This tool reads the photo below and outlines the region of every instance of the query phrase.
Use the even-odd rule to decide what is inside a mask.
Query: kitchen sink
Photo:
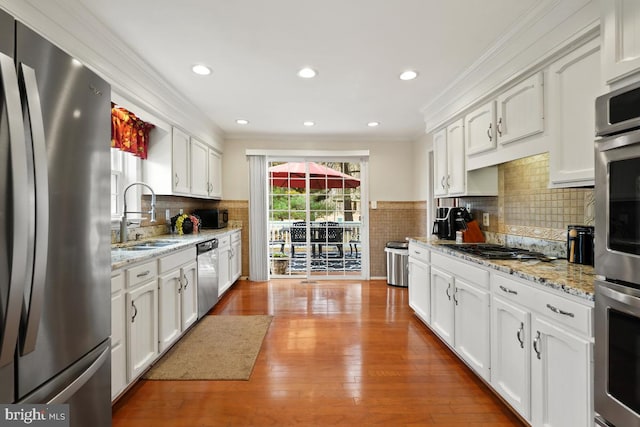
[[[165,247],[179,243],[172,240],[154,240],[152,241],[147,241],[129,245],[127,246],[115,247],[111,250],[120,251],[139,251],[150,250]]]
[[[149,250],[157,248],[158,247],[150,246],[129,246],[127,247],[114,248],[111,250],[120,251],[138,251]]]
[[[171,241],[162,241],[158,240],[160,241],[152,241],[136,244],[131,247],[148,248],[153,248],[169,246],[174,244],[177,242]]]

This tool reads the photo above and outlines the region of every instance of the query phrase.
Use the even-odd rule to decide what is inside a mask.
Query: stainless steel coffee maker
[[[432,234],[437,236],[439,239],[450,240],[455,240],[456,234],[456,228],[454,210],[457,208],[447,207],[437,207],[436,216],[432,230]]]

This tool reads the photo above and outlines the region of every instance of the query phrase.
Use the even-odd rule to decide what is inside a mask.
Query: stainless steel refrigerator
[[[110,166],[109,148],[110,134],[110,86],[90,70],[0,9],[0,380],[0,403],[69,403],[70,426],[111,426],[110,381]]]

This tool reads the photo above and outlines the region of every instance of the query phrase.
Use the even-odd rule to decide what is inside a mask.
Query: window
[[[123,193],[126,187],[132,183],[139,181],[141,170],[141,160],[131,154],[112,147],[111,152],[111,213],[112,223],[120,221],[123,213],[123,206],[124,204]],[[130,189],[127,193],[127,211],[140,211],[140,190],[137,186]],[[134,216],[131,220],[136,220]]]

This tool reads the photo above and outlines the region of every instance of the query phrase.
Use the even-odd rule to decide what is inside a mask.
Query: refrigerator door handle
[[[63,390],[46,403],[51,404],[60,404],[65,403],[92,378],[101,366],[106,363],[110,355],[111,348],[108,344],[104,351],[100,355],[85,371]]]
[[[47,154],[42,111],[35,70],[27,65],[20,64],[20,77],[24,87],[25,104],[29,117],[31,137],[33,144],[35,195],[35,228],[33,277],[30,291],[25,296],[23,315],[24,332],[21,351],[23,355],[30,353],[35,349],[37,336],[44,300],[48,252],[49,220],[49,200]]]
[[[28,165],[23,121],[18,81],[13,59],[4,54],[0,53],[0,78],[5,99],[0,101],[5,103],[6,108],[12,178],[12,223],[7,225],[11,228],[12,243],[10,247],[11,255],[11,273],[5,307],[1,309],[4,316],[0,324],[0,367],[13,363],[20,325],[20,319],[24,289],[27,273],[28,246],[25,237],[29,232],[29,222],[25,220],[24,216],[29,215],[28,184]]]

